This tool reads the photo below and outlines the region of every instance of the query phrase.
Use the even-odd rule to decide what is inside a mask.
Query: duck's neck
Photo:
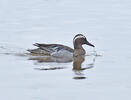
[[[83,47],[81,46],[83,45],[74,45],[74,56],[86,55],[84,54],[86,53]]]

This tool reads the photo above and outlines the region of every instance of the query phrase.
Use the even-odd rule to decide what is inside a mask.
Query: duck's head
[[[75,50],[76,49],[81,48],[83,44],[90,45],[88,46],[94,47],[95,47],[95,46],[87,41],[86,37],[82,34],[78,34],[74,37],[73,42]]]

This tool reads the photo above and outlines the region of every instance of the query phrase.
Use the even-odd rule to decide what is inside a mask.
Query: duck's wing
[[[40,48],[43,47],[50,47],[56,45],[54,44],[46,44],[36,43],[32,45],[36,46]]]
[[[30,55],[37,56],[50,55],[51,53],[49,51],[38,48],[34,49],[29,49],[26,51],[28,51],[32,54]]]
[[[51,53],[54,52],[58,52],[60,50],[65,49],[63,50],[67,50],[71,52],[75,51],[71,48],[67,46],[59,44],[43,44],[35,43],[34,45],[38,47]]]
[[[67,50],[73,53],[74,50],[71,48],[70,47],[59,44],[44,44],[36,43],[32,45],[39,47],[36,49],[32,49],[26,50],[33,54],[44,55],[51,55],[56,53],[60,51],[61,50]]]
[[[46,44],[44,45],[43,43],[42,45],[38,43],[34,44],[32,45],[34,45],[38,47],[38,48],[34,49],[30,49],[26,50],[28,51],[33,55],[37,56],[38,55],[51,55],[52,51],[51,48],[50,50]]]

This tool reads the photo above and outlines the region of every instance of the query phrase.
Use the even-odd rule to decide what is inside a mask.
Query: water
[[[131,94],[131,72],[130,74],[131,66],[131,43],[130,39],[131,35],[131,0],[94,0],[90,1],[84,0],[18,0],[0,0],[0,95],[0,99],[3,100],[70,100],[74,99],[77,100],[85,99],[98,100],[126,100],[131,100],[130,92]],[[103,55],[98,57],[91,55],[94,51],[93,48],[85,46],[84,47],[90,56],[86,56],[84,61],[81,60],[83,70],[79,71],[73,69],[73,62],[63,63],[50,62],[42,63],[35,60],[29,60],[28,56],[23,55],[27,49],[35,48],[32,44],[37,42],[44,43],[59,43],[67,45],[73,48],[73,37],[78,33],[83,33],[87,37],[88,41],[95,45],[95,50],[97,53],[97,55]],[[43,69],[45,70],[38,70]]]

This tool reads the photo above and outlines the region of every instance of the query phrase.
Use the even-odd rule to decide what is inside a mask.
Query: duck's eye
[[[87,39],[85,37],[84,41],[85,45],[87,43]]]

